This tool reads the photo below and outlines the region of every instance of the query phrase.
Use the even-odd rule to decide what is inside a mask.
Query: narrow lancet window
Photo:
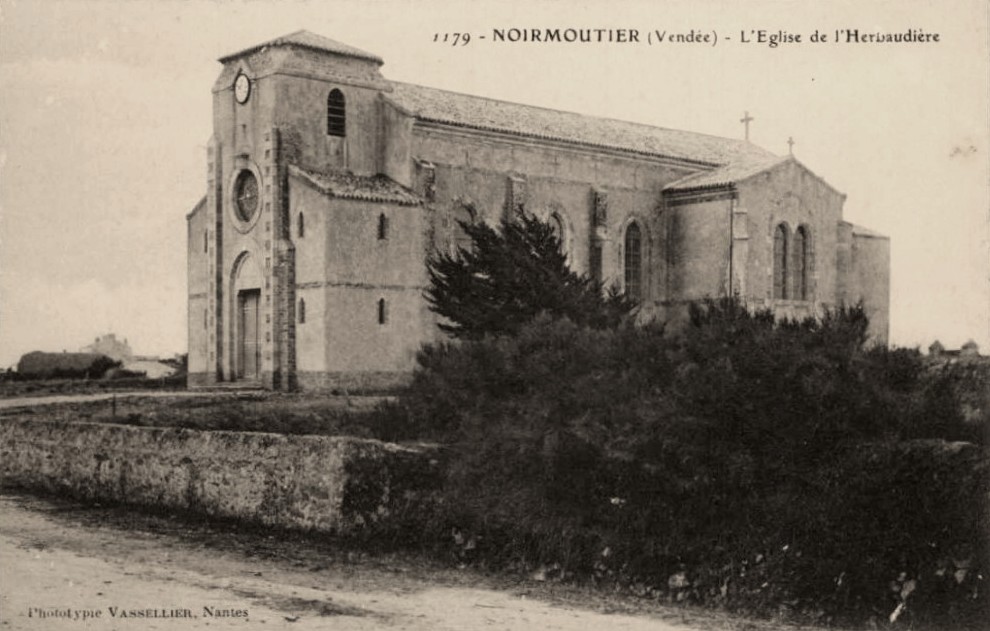
[[[788,272],[787,258],[788,250],[788,232],[785,224],[779,224],[774,232],[773,249],[773,298],[778,299],[784,299],[788,298],[787,274]]]
[[[624,245],[625,249],[624,256],[624,270],[625,292],[626,296],[636,302],[642,301],[642,234],[639,225],[635,222],[630,224],[626,230]]]
[[[802,226],[797,229],[794,238],[793,248],[794,258],[794,272],[793,295],[795,299],[804,301],[809,300],[809,274],[810,270],[809,261],[810,242],[807,228]]]

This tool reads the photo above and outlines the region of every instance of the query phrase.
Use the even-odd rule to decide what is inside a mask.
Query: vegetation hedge
[[[867,347],[863,309],[842,309],[817,320],[775,322],[769,312],[752,312],[731,299],[694,306],[688,328],[675,337],[658,326],[589,329],[564,319],[538,318],[515,334],[424,348],[413,383],[399,402],[382,410],[376,427],[385,439],[431,438],[448,444],[446,478],[428,530],[465,562],[536,571],[538,576],[612,582],[653,597],[695,602],[805,621],[931,625],[935,628],[974,625],[988,609],[986,592],[988,460],[981,429],[961,415],[952,370],[931,370],[916,351]]]

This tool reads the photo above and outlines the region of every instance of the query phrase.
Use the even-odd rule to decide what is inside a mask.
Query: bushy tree
[[[575,272],[569,268],[559,240],[550,225],[523,211],[511,219],[503,219],[498,230],[482,222],[476,224],[460,223],[471,242],[470,247],[461,247],[453,254],[437,251],[428,261],[429,286],[425,295],[431,309],[445,319],[440,328],[458,338],[479,339],[487,334],[514,334],[537,315],[545,312],[553,318],[566,317],[576,324],[593,328],[613,328],[624,319],[634,305],[624,297],[613,291],[606,294],[601,283]]]
[[[654,592],[720,606],[829,622],[861,622],[899,610],[904,619],[942,629],[976,619],[989,600],[980,580],[987,544],[978,498],[987,497],[989,457],[980,446],[958,442],[966,430],[947,378],[931,379],[918,352],[867,347],[867,320],[861,307],[837,309],[817,319],[776,321],[769,311],[752,311],[733,299],[694,305],[688,325],[676,336],[656,325],[595,329],[546,314],[520,326],[516,333],[433,345],[422,350],[413,383],[401,399],[405,425],[446,444],[448,457],[439,523],[479,538],[472,554],[490,564],[562,566],[570,574],[651,587]]]

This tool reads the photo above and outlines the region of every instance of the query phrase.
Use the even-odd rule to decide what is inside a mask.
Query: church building
[[[618,287],[640,304],[638,319],[677,319],[689,300],[736,294],[752,307],[769,307],[780,315],[803,316],[863,300],[871,320],[871,335],[880,342],[887,338],[889,297],[889,238],[842,220],[844,195],[792,156],[777,156],[747,141],[599,118],[461,94],[385,79],[378,56],[302,30],[221,58],[222,69],[213,87],[213,134],[207,149],[206,195],[188,215],[188,318],[190,387],[238,381],[279,390],[319,390],[387,387],[405,381],[414,367],[417,349],[442,335],[424,297],[427,255],[465,243],[458,221],[496,223],[522,209],[552,223],[573,269]]]

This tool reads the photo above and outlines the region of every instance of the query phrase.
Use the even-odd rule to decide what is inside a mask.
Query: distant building
[[[107,370],[115,366],[116,362],[106,355],[94,353],[55,353],[36,351],[23,355],[18,362],[17,371],[21,377],[36,379],[69,378],[101,378]]]
[[[970,340],[960,348],[960,355],[969,357],[976,356],[980,356],[979,350],[979,346],[974,340]]]
[[[93,353],[105,355],[117,361],[128,361],[134,356],[131,348],[128,343],[126,338],[122,341],[118,340],[113,332],[95,339],[94,343],[81,349],[82,353]]]
[[[975,341],[970,340],[958,349],[952,350],[946,349],[940,341],[936,340],[928,348],[930,358],[935,359],[940,359],[948,361],[953,361],[957,359],[977,359],[982,357],[979,352],[979,346]]]

